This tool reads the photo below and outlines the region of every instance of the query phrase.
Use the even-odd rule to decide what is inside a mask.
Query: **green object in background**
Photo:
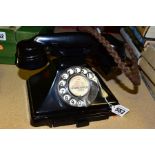
[[[4,38],[0,37],[0,44],[1,42],[16,43],[16,41],[15,34],[17,30],[19,27],[12,26],[8,27],[10,26],[3,26],[1,27],[0,28],[0,35],[3,34],[4,31],[5,35],[5,36],[2,37]]]
[[[53,27],[45,26],[24,26],[20,27],[18,30],[17,28],[16,35],[16,41],[18,42],[25,39],[29,39],[38,34],[47,34],[47,33],[49,34],[53,32]]]
[[[19,41],[32,38],[33,37],[38,34],[48,34],[53,33],[53,31],[54,27],[46,26],[12,26],[2,26],[4,27],[0,27],[0,64],[15,64],[15,60],[16,46]]]
[[[14,64],[15,62],[15,54],[16,48],[15,43],[9,42],[11,43],[4,42],[0,43],[1,47],[2,45],[3,50],[0,50],[0,63],[3,64]]]

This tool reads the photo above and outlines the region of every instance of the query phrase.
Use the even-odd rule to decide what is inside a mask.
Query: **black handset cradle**
[[[34,126],[46,125],[50,126],[54,126],[74,124],[78,126],[83,126],[88,125],[90,121],[93,121],[110,118],[108,117],[114,114],[111,111],[110,105],[115,105],[119,104],[117,100],[108,88],[104,83],[101,76],[90,66],[86,63],[85,59],[89,53],[99,51],[101,47],[97,40],[93,38],[90,34],[80,32],[68,33],[59,33],[48,36],[43,35],[39,35],[29,40],[23,40],[17,44],[16,63],[19,68],[29,69],[30,70],[39,68],[46,65],[48,66],[39,73],[30,77],[27,81],[28,94],[29,98],[31,115],[31,124]],[[47,64],[48,60],[47,55],[49,52],[53,55],[57,57],[49,63]]]

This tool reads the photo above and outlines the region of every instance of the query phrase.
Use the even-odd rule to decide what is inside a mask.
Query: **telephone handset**
[[[31,124],[34,126],[47,125],[52,126],[56,126],[70,124],[76,124],[77,126],[81,126],[88,125],[90,121],[94,121],[109,118],[109,116],[114,115],[111,111],[111,106],[119,104],[117,100],[105,84],[102,79],[99,73],[96,72],[95,69],[88,65],[85,59],[89,53],[94,52],[101,50],[101,46],[97,40],[91,35],[87,33],[81,32],[77,32],[73,33],[62,33],[49,35],[39,35],[31,39],[22,41],[17,44],[16,61],[16,65],[20,68],[28,69],[30,70],[39,68],[43,66],[47,65],[47,67],[39,73],[34,75],[27,80],[27,87],[30,105],[31,119]],[[47,64],[48,60],[47,55],[47,51],[57,57]]]

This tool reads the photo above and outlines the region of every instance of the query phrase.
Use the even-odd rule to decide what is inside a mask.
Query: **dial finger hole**
[[[69,103],[71,104],[69,105],[75,106],[77,102],[75,99],[71,99]]]
[[[66,93],[66,89],[65,88],[61,88],[59,91],[60,94],[62,95]]]
[[[59,82],[59,86],[63,86],[61,87],[65,86],[66,82],[67,81],[62,80]]]
[[[62,79],[66,80],[67,78],[68,80],[69,75],[66,73],[65,72],[62,76]]]
[[[87,74],[88,71],[87,70],[83,68],[81,72],[84,74]]]
[[[87,76],[89,79],[93,79],[93,74],[89,72],[87,75]]]
[[[86,106],[85,102],[81,100],[80,100],[77,102],[77,106],[80,107]]]
[[[81,68],[79,67],[75,67],[74,71],[75,69],[75,73],[80,73],[81,72]]]
[[[66,95],[65,94],[63,98],[65,101],[69,101],[71,97],[71,96],[67,94]]]
[[[74,70],[72,69],[68,69],[67,72],[68,74],[72,75],[74,72]]]

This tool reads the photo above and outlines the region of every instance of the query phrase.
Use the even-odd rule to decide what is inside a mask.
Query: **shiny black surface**
[[[34,40],[35,42],[40,43],[46,45],[50,45],[63,48],[91,48],[97,45],[94,44],[97,44],[97,40],[94,37],[87,33],[81,32],[65,32],[63,33],[54,33],[51,35],[40,35],[35,37]]]
[[[40,35],[35,37],[34,40],[34,41],[43,45],[47,46],[46,50],[50,52],[52,55],[59,56],[75,56],[86,55],[90,53],[91,52],[98,50],[99,45],[100,45],[99,43],[94,37],[87,33],[81,32],[66,32],[62,33],[57,33],[50,35]]]

